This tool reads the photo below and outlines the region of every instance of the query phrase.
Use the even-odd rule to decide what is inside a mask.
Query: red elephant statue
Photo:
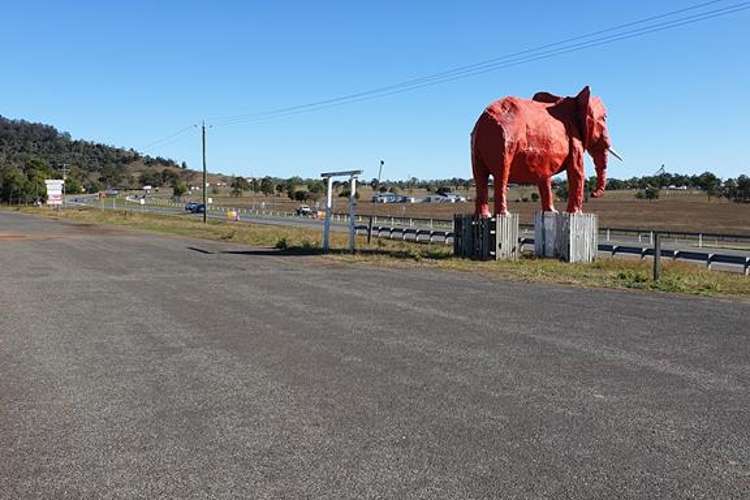
[[[577,96],[564,98],[544,92],[537,93],[531,100],[514,97],[506,97],[490,104],[478,119],[471,135],[472,164],[477,193],[476,200],[476,216],[489,216],[488,197],[488,177],[493,175],[495,195],[495,214],[507,215],[507,188],[509,183],[536,184],[540,193],[542,210],[553,211],[552,176],[566,170],[569,191],[567,211],[571,213],[582,212],[585,180],[584,165],[584,150],[593,157],[598,179],[592,197],[601,197],[605,192],[608,152],[621,159],[611,148],[606,121],[606,110],[600,98],[592,96],[588,85]]]

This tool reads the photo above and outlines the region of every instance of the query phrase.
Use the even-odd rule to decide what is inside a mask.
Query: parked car
[[[389,192],[379,193],[375,194],[372,198],[372,203],[394,203],[399,202],[401,197],[395,193]]]
[[[451,203],[455,202],[455,201],[445,196],[437,194],[429,195],[422,199],[422,202],[427,203]]]
[[[313,215],[313,210],[307,205],[300,205],[296,210],[296,215],[299,216],[309,216]]]
[[[199,203],[193,202],[187,202],[184,207],[185,211],[193,213],[195,209],[195,208],[198,204]]]
[[[442,195],[452,201],[449,202],[466,202],[467,200],[468,199],[464,196],[457,193],[442,193],[444,194]]]
[[[407,195],[403,195],[405,196],[400,196],[398,202],[401,203],[415,203],[417,200],[417,198],[413,196]]]

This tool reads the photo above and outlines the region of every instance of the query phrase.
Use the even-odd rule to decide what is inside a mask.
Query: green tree
[[[712,196],[718,196],[720,193],[721,184],[721,180],[714,174],[710,172],[706,171],[697,178],[697,183],[700,188],[701,189],[706,192],[709,201]]]
[[[231,185],[232,195],[237,197],[241,196],[243,192],[250,189],[250,183],[243,177],[236,177],[232,180]]]
[[[659,197],[660,192],[658,187],[654,187],[650,186],[644,190],[644,198],[648,200],[652,200],[660,198]]]
[[[320,180],[316,180],[309,183],[308,184],[308,191],[311,193],[319,194],[323,194],[325,192],[326,188],[325,184],[321,181]]]
[[[12,203],[17,203],[23,200],[24,202],[27,191],[27,180],[23,173],[18,169],[14,167],[4,169],[0,178],[0,198],[3,202]]]
[[[567,200],[569,195],[568,186],[567,182],[563,181],[553,183],[553,190],[558,199],[565,201]]]
[[[275,185],[273,181],[270,177],[266,176],[261,180],[260,185],[260,191],[267,196],[273,195],[275,189]]]
[[[188,190],[186,182],[177,178],[173,180],[172,186],[173,192],[173,196],[177,198],[182,197]]]
[[[162,177],[160,173],[153,170],[147,170],[149,171],[142,172],[139,177],[138,180],[139,187],[149,185],[155,187],[159,187],[163,185],[163,181]]]
[[[65,181],[65,190],[66,194],[77,194],[81,193],[82,189],[81,190],[81,185],[78,179],[72,176],[68,176]]]

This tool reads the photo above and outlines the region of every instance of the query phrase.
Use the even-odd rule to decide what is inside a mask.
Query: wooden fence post
[[[660,263],[661,255],[661,236],[659,232],[654,232],[654,251],[653,274],[653,280],[657,282],[660,278],[661,270],[661,261]]]

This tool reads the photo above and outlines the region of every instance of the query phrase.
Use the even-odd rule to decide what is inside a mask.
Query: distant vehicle
[[[389,192],[379,193],[375,194],[372,198],[372,203],[394,203],[399,202],[401,197],[395,193]]]
[[[464,196],[457,193],[443,193],[442,197],[443,196],[449,199],[451,203],[460,202],[466,202],[467,198]]]
[[[436,194],[426,196],[421,202],[428,203],[454,203],[455,200],[442,195]]]
[[[413,196],[407,195],[403,196],[400,196],[398,202],[401,203],[415,203],[417,200],[417,198]]]
[[[204,213],[205,211],[205,205],[201,203],[200,204],[191,202],[191,203],[186,204],[185,210],[191,213],[198,214]]]
[[[312,216],[313,212],[311,208],[307,205],[300,205],[296,210],[296,215],[299,216]]]

